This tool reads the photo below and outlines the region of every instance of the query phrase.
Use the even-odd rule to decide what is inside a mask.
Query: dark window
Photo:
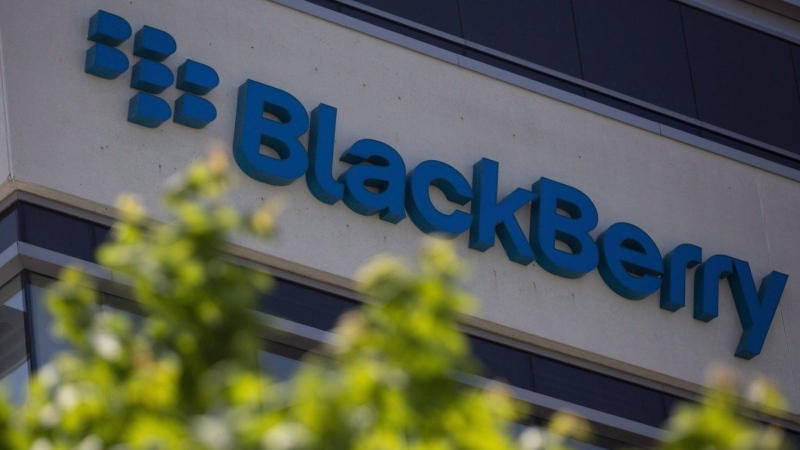
[[[778,154],[767,151],[760,147],[756,147],[711,131],[701,130],[701,136],[709,140],[741,151],[785,166],[796,170],[800,170],[800,161]]]
[[[679,6],[675,3],[665,1],[617,0],[573,0],[582,71],[586,80],[619,92],[691,117],[696,117],[690,73],[684,40]]]
[[[699,136],[700,132],[699,128],[641,107],[636,106],[609,96],[589,91],[585,96],[590,99],[607,105],[612,107],[641,117],[659,123],[664,124],[682,131]]]
[[[670,394],[666,393],[662,394],[663,398],[664,406],[667,416],[670,416],[673,412],[673,408],[681,403],[687,402],[687,400],[678,397]]]
[[[356,302],[349,300],[284,280],[275,279],[276,283],[272,290],[259,300],[259,309],[267,313],[312,327],[324,330],[332,329],[341,315],[345,312],[358,306]]]
[[[523,351],[514,349],[482,339],[470,336],[469,338],[473,354],[483,366],[482,376],[494,379],[528,390],[533,390],[533,375],[530,362],[531,356]]]
[[[20,277],[18,275],[0,288],[0,388],[9,394],[10,398],[15,405],[20,405],[25,401],[31,367],[28,352],[28,340],[26,330],[26,310]]]
[[[94,240],[95,248],[103,244],[110,239],[110,228],[106,226],[100,225],[94,225]]]
[[[517,75],[578,95],[583,96],[585,92],[583,88],[565,81],[559,78],[541,73],[533,70],[484,53],[472,50],[468,48],[465,54],[468,58],[505,70]]]
[[[26,294],[27,298],[26,309],[28,313],[31,330],[34,369],[37,369],[50,362],[60,353],[70,349],[70,344],[53,333],[54,318],[46,304],[45,300],[52,291],[52,286],[57,280],[37,274],[28,272],[27,277]]]
[[[533,360],[534,383],[536,392],[638,422],[657,427],[661,425],[666,418],[665,405],[662,394],[654,390],[639,386],[604,375],[545,358],[534,355]]]
[[[562,0],[459,0],[462,24],[465,39],[508,54],[576,77],[581,76],[575,32],[570,2]]]
[[[0,217],[0,253],[19,240],[19,224],[17,207],[14,205],[6,210]]]
[[[786,440],[792,446],[789,448],[800,448],[800,433],[793,431],[789,430],[785,430],[786,434],[786,436],[785,434]]]
[[[295,374],[302,364],[301,360],[305,355],[306,352],[300,349],[276,342],[272,341],[267,341],[266,350],[262,350],[258,352],[258,359],[261,370],[268,374],[275,380],[280,382],[290,380]]]
[[[357,0],[362,4],[370,6],[380,10],[441,31],[456,36],[461,36],[461,29],[459,21],[458,6],[458,0]]]
[[[779,147],[800,153],[800,104],[789,43],[723,19],[685,6],[681,6],[698,111],[698,116],[701,120]]]
[[[22,233],[21,240],[30,244],[70,256],[88,261],[94,261],[95,239],[93,225],[89,222],[27,203],[21,203],[21,215]]]
[[[433,35],[422,32],[412,27],[401,25],[397,23],[362,11],[345,5],[340,5],[340,11],[349,16],[408,37],[458,54],[463,54],[463,50],[462,46]]]
[[[795,45],[791,45],[791,51],[794,69],[795,78],[798,89],[798,95],[800,95],[800,47]]]
[[[358,0],[357,4],[342,4],[332,0],[306,0],[390,31],[572,93],[695,135],[699,135],[724,144],[727,138],[624,100],[575,84],[558,73],[578,78],[688,117],[697,118],[726,130],[800,154],[800,51],[800,47],[761,32],[673,1],[605,0],[416,0],[401,2],[390,0]],[[798,164],[767,149],[738,143],[732,147],[794,169]],[[465,45],[423,30],[414,24],[420,24],[467,40],[484,48]],[[526,62],[543,66],[556,72],[551,74],[524,66]],[[408,20],[407,24],[383,17],[381,11]],[[365,11],[366,6],[374,8],[374,12]]]

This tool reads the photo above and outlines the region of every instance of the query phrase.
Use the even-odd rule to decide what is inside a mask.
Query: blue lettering
[[[256,180],[275,185],[288,185],[305,173],[308,166],[308,157],[304,147],[298,140],[308,129],[308,117],[305,109],[297,99],[284,91],[248,79],[239,89],[233,150],[235,160],[245,174]],[[280,160],[260,153],[261,144],[270,147],[278,153]],[[280,121],[272,120],[264,117],[265,112],[276,116]]]
[[[473,166],[473,186],[474,198],[472,204],[472,211],[473,221],[471,226],[469,247],[479,251],[485,251],[495,244],[495,233],[499,238],[510,260],[523,265],[527,265],[534,261],[535,256],[521,228],[514,215],[515,212],[535,198],[535,194],[519,187],[498,203],[497,198],[499,164],[495,161],[484,158]]]
[[[429,187],[433,186],[441,190],[449,201],[462,206],[472,200],[473,192],[468,182],[461,173],[447,164],[437,161],[430,160],[421,163],[408,174],[406,188],[406,208],[413,223],[422,231],[429,234],[434,234],[447,238],[453,238],[465,231],[469,228],[472,222],[472,216],[464,211],[456,210],[450,214],[445,214],[437,210],[431,201],[429,194]]]
[[[660,308],[674,312],[685,306],[685,286],[686,272],[687,268],[692,268],[700,264],[702,257],[702,248],[691,244],[681,244],[664,257],[664,267],[665,271],[662,284],[660,299]]]
[[[625,298],[633,300],[640,300],[655,292],[661,286],[661,275],[663,267],[660,253],[656,245],[644,231],[633,225],[626,223],[616,223],[599,236],[597,243],[600,251],[599,272],[606,283],[613,291]]]
[[[733,258],[723,255],[714,255],[700,265],[695,274],[694,287],[694,306],[693,317],[697,320],[708,322],[718,316],[719,290],[719,280],[730,276],[733,272]]]
[[[728,278],[743,331],[734,356],[749,360],[759,354],[762,348],[788,278],[785,274],[773,271],[761,281],[760,289],[756,293],[755,284],[749,266],[747,262],[735,259],[733,263],[733,276]]]
[[[596,227],[598,220],[596,208],[590,199],[580,191],[572,187],[543,177],[533,185],[533,190],[538,196],[533,202],[532,209],[530,239],[539,263],[547,271],[566,278],[579,278],[595,268],[599,261],[598,248],[588,233]],[[571,252],[555,248],[557,240],[567,245]],[[558,209],[564,210],[569,216],[559,214]]]
[[[336,109],[325,104],[321,104],[312,111],[308,145],[309,167],[306,176],[306,181],[310,192],[319,200],[324,203],[333,205],[344,197],[344,185],[332,177],[333,156],[333,148],[335,137]]]
[[[369,139],[365,139],[356,142],[350,149],[341,156],[340,160],[354,165],[339,177],[339,182],[343,182],[345,186],[344,202],[350,209],[359,214],[368,216],[380,213],[380,219],[392,223],[397,223],[405,218],[404,200],[405,166],[401,156],[391,147],[381,142]]]
[[[639,301],[661,288],[660,308],[675,312],[686,305],[686,272],[695,267],[693,318],[707,323],[718,316],[720,280],[727,277],[743,331],[734,355],[748,360],[760,354],[789,276],[773,271],[763,279],[757,291],[748,263],[725,255],[714,255],[701,264],[702,248],[691,244],[681,244],[663,258],[653,240],[642,229],[627,223],[615,223],[598,237],[596,244],[590,234],[598,224],[598,213],[591,199],[576,188],[542,177],[528,190],[519,187],[498,202],[499,163],[484,157],[473,166],[472,186],[454,167],[436,160],[424,161],[406,175],[405,163],[399,153],[385,143],[369,139],[359,140],[339,158],[351,166],[336,179],[333,172],[337,109],[321,103],[309,116],[301,103],[288,93],[248,79],[239,89],[233,152],[237,164],[251,178],[274,185],[287,185],[305,174],[309,191],[320,201],[332,205],[341,200],[354,212],[367,216],[379,214],[382,220],[396,224],[408,216],[421,231],[451,239],[470,229],[469,247],[482,252],[494,246],[497,235],[510,260],[525,266],[537,260],[543,269],[561,277],[578,278],[596,268],[609,288],[622,297]],[[86,73],[112,79],[128,68],[127,57],[111,46],[130,35],[130,30],[112,16],[101,12],[94,18],[90,38],[100,42],[87,52]],[[130,103],[129,121],[155,128],[171,116],[169,105],[161,99],[140,91]],[[199,95],[216,85],[218,78],[211,68],[189,61],[179,69],[178,85]],[[200,128],[215,118],[213,105],[186,103],[203,99],[186,94],[176,104],[175,122]],[[169,34],[148,27],[137,33],[135,54],[153,53],[151,59],[168,55],[173,50]],[[132,83],[140,89],[155,92],[172,83],[172,74],[161,74],[142,66],[135,70]],[[432,187],[439,189],[455,207],[449,214],[436,208],[430,197]],[[530,203],[530,232],[527,238],[514,215]],[[261,146],[271,147],[279,157],[264,155]],[[308,151],[299,140],[308,130],[309,138]],[[456,208],[471,202],[470,212]]]

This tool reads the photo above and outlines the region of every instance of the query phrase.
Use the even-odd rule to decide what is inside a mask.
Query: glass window
[[[666,418],[663,395],[657,391],[546,358],[533,355],[533,371],[536,392],[638,422],[657,427],[661,425]]]
[[[644,2],[640,0],[486,0],[356,0],[360,4],[412,21],[406,26],[363,10],[363,6],[344,5],[333,0],[306,0],[377,26],[542,83],[552,86],[725,145],[729,139],[607,95],[577,86],[557,75],[548,75],[505,59],[504,54],[543,66],[689,117],[695,117],[726,130],[800,154],[800,68],[800,47],[761,32],[673,1]],[[800,163],[767,150],[731,141],[731,147],[792,168]],[[489,49],[471,48],[439,37],[414,25],[419,24],[456,36]]]
[[[462,25],[465,39],[522,59],[577,77],[581,77],[581,73],[571,5],[570,1],[558,0],[459,0]]]
[[[467,57],[529,79],[581,96],[585,93],[584,89],[574,84],[564,81],[559,78],[544,74],[539,72],[484,53],[472,50],[468,48],[465,53]]]
[[[779,154],[766,151],[761,148],[750,145],[710,131],[701,130],[701,136],[707,139],[738,150],[750,154],[757,156],[766,160],[774,162],[796,170],[800,170],[800,161],[795,160]]]
[[[615,98],[594,92],[589,91],[586,95],[587,98],[612,107],[658,123],[664,124],[679,130],[695,135],[700,135],[701,131],[696,127],[685,123],[634,105],[621,101]]]
[[[145,315],[141,306],[132,300],[105,293],[101,293],[101,301],[100,310],[121,314],[127,317],[132,323],[135,329],[140,330],[144,324]]]
[[[398,23],[367,13],[359,9],[344,5],[339,5],[339,11],[349,16],[366,22],[379,27],[443,49],[452,52],[459,54],[463,54],[463,46],[453,43],[452,42],[418,30],[417,28],[398,24]],[[403,2],[397,2],[400,6]]]
[[[789,44],[776,38],[709,14],[686,6],[681,6],[699,119],[738,133],[800,154],[800,102]]]
[[[54,319],[49,310],[45,301],[47,296],[51,291],[50,287],[55,283],[55,279],[32,273],[29,273],[27,287],[29,298],[28,302],[33,352],[34,368],[39,368],[51,361],[59,353],[69,349],[69,344],[53,334]]]
[[[300,349],[269,340],[266,345],[266,350],[259,351],[258,357],[261,370],[270,375],[274,381],[281,382],[290,380],[301,366],[306,363],[300,361],[306,352]]]
[[[684,39],[680,10],[678,4],[666,1],[646,2],[639,0],[573,0],[573,4],[583,76],[586,80],[619,92],[691,117],[696,117],[689,67]]]
[[[791,48],[792,58],[794,66],[794,70],[796,81],[797,86],[800,91],[800,46],[792,45]]]
[[[800,448],[800,433],[793,431],[789,430],[785,430],[786,434],[785,435],[786,441],[792,446],[789,448]]]
[[[19,240],[19,228],[18,213],[16,205],[6,209],[0,217],[0,253]]]
[[[481,373],[485,377],[499,380],[524,389],[533,390],[534,383],[530,360],[530,355],[520,350],[514,349],[482,339],[470,336],[469,339],[473,353],[483,366]]]
[[[461,36],[461,29],[459,21],[458,0],[357,0],[362,4],[370,6],[380,10],[455,36]]]
[[[102,225],[94,225],[94,241],[95,249],[106,242],[110,237],[110,228],[106,226]]]
[[[687,400],[678,397],[667,393],[663,393],[663,400],[666,414],[669,416],[673,412],[673,408],[683,402],[687,402]]]
[[[259,302],[259,310],[289,320],[319,329],[326,330],[332,329],[338,320],[339,316],[345,312],[358,306],[356,302],[284,280],[277,279],[273,290],[262,297]]]
[[[21,203],[22,223],[22,241],[63,254],[88,261],[94,261],[95,239],[93,225],[89,222],[51,210],[25,203]]]
[[[25,400],[28,387],[28,382],[31,370],[27,347],[24,296],[20,277],[17,276],[0,288],[0,385],[15,404],[20,404]]]

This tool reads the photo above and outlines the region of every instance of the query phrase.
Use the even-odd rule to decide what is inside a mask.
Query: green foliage
[[[344,316],[338,328],[339,341],[332,359],[320,361],[298,377],[294,398],[296,403],[289,413],[287,426],[302,425],[308,432],[308,440],[314,449],[408,449],[412,450],[435,449],[510,449],[514,447],[506,431],[507,421],[514,417],[513,406],[501,392],[466,389],[454,382],[454,375],[472,366],[466,339],[455,327],[457,320],[474,301],[453,286],[461,269],[453,253],[445,244],[432,242],[426,247],[421,259],[421,272],[413,273],[393,259],[379,259],[362,271],[363,291],[371,294],[371,302],[360,311]]]
[[[9,400],[6,396],[5,393],[0,390],[0,449],[12,448],[13,442],[12,443],[13,436],[9,433],[10,427],[9,421],[12,409]]]
[[[214,153],[208,162],[195,164],[166,190],[163,203],[170,216],[165,224],[150,222],[142,205],[134,197],[124,196],[119,200],[120,221],[114,228],[114,241],[100,249],[98,262],[130,280],[132,296],[147,315],[140,327],[123,314],[98,310],[98,294],[79,269],[66,270],[48,302],[56,321],[55,330],[72,348],[34,375],[27,403],[12,414],[8,403],[0,400],[0,448],[33,449],[359,449],[512,449],[506,429],[515,407],[501,391],[469,389],[453,380],[453,373],[473,367],[465,337],[456,328],[456,322],[474,301],[455,287],[459,270],[451,250],[440,244],[431,245],[422,256],[422,271],[416,274],[395,261],[381,260],[364,271],[364,288],[370,296],[369,306],[344,318],[339,327],[339,342],[331,349],[335,357],[306,364],[290,387],[272,384],[257,368],[258,324],[252,311],[256,297],[271,284],[264,274],[235,265],[225,255],[226,238],[232,233],[246,231],[260,236],[269,235],[275,218],[269,206],[244,216],[226,204],[224,195],[229,183],[226,157]]]
[[[369,300],[364,308],[343,317],[336,331],[337,341],[324,351],[332,357],[309,360],[289,386],[271,383],[259,370],[256,357],[261,344],[257,336],[260,327],[252,311],[256,297],[271,285],[268,276],[235,264],[225,256],[226,239],[231,233],[244,232],[268,236],[276,219],[270,206],[244,216],[226,204],[224,195],[229,185],[226,157],[215,152],[208,162],[195,164],[165,190],[164,203],[170,219],[164,223],[150,222],[142,205],[131,195],[119,200],[121,219],[114,229],[114,241],[99,251],[99,262],[130,282],[133,297],[147,315],[139,326],[124,314],[98,310],[98,293],[79,269],[66,270],[48,302],[56,320],[55,330],[72,348],[33,376],[26,404],[15,410],[0,394],[0,449],[128,449],[439,450],[569,449],[565,436],[586,439],[587,422],[565,413],[553,417],[548,431],[530,429],[517,444],[510,438],[508,425],[522,409],[498,388],[474,389],[454,381],[458,373],[475,369],[465,337],[457,328],[459,318],[470,311],[475,301],[457,287],[461,267],[451,248],[441,242],[429,242],[422,251],[419,271],[413,271],[394,259],[380,258],[361,271],[361,289]],[[664,449],[782,449],[781,431],[752,424],[735,412],[741,406],[732,384],[722,382],[699,404],[682,406],[670,422]],[[747,395],[747,407],[775,411],[783,406],[778,394],[762,382]]]
[[[741,413],[744,408],[750,411],[777,414],[787,406],[781,394],[765,379],[756,379],[743,394],[739,391],[735,373],[730,369],[722,367],[712,367],[709,373],[710,383],[714,388],[709,390],[700,404],[680,404],[667,423],[668,437],[661,447],[665,450],[694,450],[717,449],[744,450],[756,449],[763,450],[776,450],[790,448],[784,437],[784,431],[774,426],[763,426],[753,420],[743,417]]]
[[[66,270],[48,303],[56,320],[55,332],[69,343],[72,349],[38,372],[32,381],[29,399],[24,407],[11,417],[3,435],[10,434],[15,448],[111,448],[151,449],[212,448],[247,448],[248,435],[236,431],[235,415],[275,413],[262,405],[261,390],[269,384],[258,372],[256,353],[260,344],[255,334],[259,326],[250,309],[258,294],[270,285],[268,276],[240,267],[223,256],[227,234],[244,229],[263,234],[270,232],[262,211],[245,217],[226,204],[223,196],[228,184],[226,157],[216,154],[205,164],[194,164],[185,175],[167,188],[163,201],[171,216],[166,224],[148,222],[144,208],[133,196],[123,196],[118,203],[122,218],[114,229],[114,242],[103,247],[97,256],[100,263],[129,279],[133,296],[148,316],[138,331],[129,317],[123,314],[97,310],[97,293],[77,269]],[[253,395],[242,395],[242,390],[250,387]]]

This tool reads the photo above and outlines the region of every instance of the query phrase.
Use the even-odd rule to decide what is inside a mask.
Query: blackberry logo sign
[[[693,319],[707,323],[719,315],[720,279],[727,279],[743,331],[734,355],[749,360],[760,353],[788,279],[787,275],[774,271],[763,278],[758,289],[748,262],[721,254],[712,255],[703,260],[702,248],[688,243],[680,244],[663,258],[657,245],[645,231],[632,224],[621,222],[613,224],[595,239],[590,233],[598,226],[598,211],[590,198],[578,189],[544,177],[501,198],[498,194],[499,163],[484,157],[473,165],[472,183],[454,167],[437,160],[424,161],[409,169],[400,153],[385,143],[372,139],[357,140],[338,159],[351,166],[336,177],[334,173],[337,109],[322,103],[309,113],[298,99],[287,92],[249,79],[239,89],[233,151],[237,164],[251,178],[268,184],[282,186],[304,177],[310,193],[322,202],[331,205],[341,201],[355,213],[397,223],[408,217],[420,231],[450,238],[469,232],[469,248],[482,252],[494,246],[497,236],[511,261],[525,266],[536,261],[541,269],[565,278],[576,279],[596,269],[607,286],[620,296],[630,300],[642,300],[660,290],[660,309],[674,312],[686,306],[686,270],[695,266]],[[454,207],[438,210],[430,196],[432,188],[437,188]],[[524,208],[530,214],[527,237],[515,214]],[[262,146],[272,147],[279,158],[262,153]],[[456,208],[469,204],[469,211]],[[308,133],[307,145],[300,139]]]
[[[649,234],[633,224],[622,222],[612,224],[595,239],[591,234],[598,225],[598,212],[592,200],[580,190],[543,176],[501,198],[498,191],[499,163],[484,157],[473,165],[471,180],[443,161],[427,160],[410,169],[398,151],[374,138],[357,140],[337,158],[350,166],[344,172],[334,175],[337,109],[322,103],[310,112],[289,92],[249,79],[239,87],[233,146],[234,157],[241,170],[253,179],[272,185],[286,186],[303,177],[311,194],[325,204],[333,205],[341,201],[355,213],[397,224],[408,217],[421,232],[452,238],[468,232],[470,249],[483,252],[500,242],[511,262],[527,266],[535,262],[542,269],[562,278],[577,279],[596,269],[608,288],[623,298],[639,302],[660,290],[660,308],[673,313],[685,307],[688,270],[694,267],[692,318],[706,323],[719,316],[720,280],[727,279],[743,332],[734,355],[747,360],[760,354],[789,277],[775,270],[763,277],[758,287],[748,262],[723,254],[704,255],[701,247],[688,243],[679,244],[664,256]],[[128,121],[147,127],[158,127],[173,115],[168,102],[157,96],[174,84],[183,94],[175,101],[173,122],[201,129],[216,118],[215,106],[201,97],[220,84],[216,72],[208,66],[188,59],[177,69],[177,77],[162,62],[177,50],[176,42],[167,32],[144,25],[135,35],[132,54],[142,58],[133,65],[130,86],[139,91],[130,99]],[[131,27],[123,18],[100,10],[91,18],[88,39],[96,43],[87,51],[85,72],[102,78],[115,79],[129,69],[129,58],[117,47],[132,36]],[[440,210],[430,197],[433,187],[453,206]],[[530,214],[527,235],[516,216],[521,209]],[[276,155],[263,152],[263,147],[270,147]]]
[[[134,35],[133,54],[141,59],[132,66],[130,87],[139,91],[129,100],[128,121],[149,128],[157,128],[172,116],[174,122],[191,128],[200,129],[216,119],[216,109],[211,102],[201,97],[219,85],[219,78],[215,70],[204,64],[188,59],[177,68],[177,81],[171,69],[161,62],[177,51],[177,44],[173,37],[164,31],[145,25]],[[117,48],[131,37],[132,29],[128,22],[116,15],[100,10],[89,21],[88,39],[96,43],[86,52],[85,73],[111,80],[116,79],[129,69],[129,60],[125,53]],[[178,90],[185,91],[174,103],[174,116],[168,102],[157,96],[174,84]]]

